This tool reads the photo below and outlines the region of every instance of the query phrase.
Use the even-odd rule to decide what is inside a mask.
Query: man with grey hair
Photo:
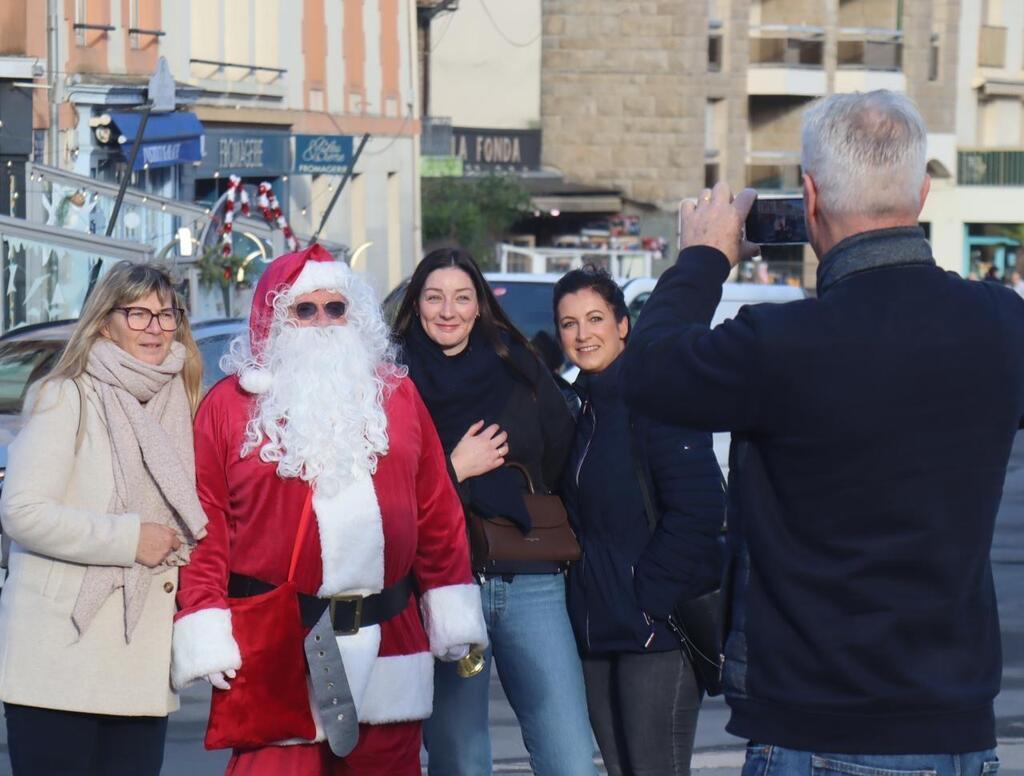
[[[681,208],[683,250],[646,305],[626,350],[624,389],[635,410],[668,422],[733,434],[730,466],[727,592],[730,599],[723,679],[731,714],[728,730],[751,741],[744,774],[983,774],[996,770],[993,704],[1001,674],[1000,635],[989,553],[1008,457],[1024,411],[1024,301],[1009,288],[964,280],[937,267],[917,219],[928,192],[923,121],[909,98],[880,91],[828,97],[806,111],[803,133],[803,184],[809,240],[819,259],[816,299],[743,308],[734,320],[708,328],[725,280],[739,260],[757,250],[743,238],[743,223],[757,194],[746,189],[733,198],[724,183]],[[642,606],[646,602],[655,571],[636,568],[636,590]],[[964,398],[984,389],[987,401],[964,413]]]

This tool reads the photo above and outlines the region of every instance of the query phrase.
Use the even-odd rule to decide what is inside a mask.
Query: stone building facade
[[[919,104],[929,128],[930,153],[948,170],[956,165],[956,80],[961,0],[706,0],[697,2],[618,0],[543,0],[541,103],[545,163],[578,183],[615,185],[636,208],[665,213],[675,210],[680,200],[721,179],[735,188],[750,185],[761,191],[796,191],[800,185],[799,157],[801,116],[813,99],[829,94],[885,88],[908,93]],[[788,259],[800,262],[799,253],[789,252]]]

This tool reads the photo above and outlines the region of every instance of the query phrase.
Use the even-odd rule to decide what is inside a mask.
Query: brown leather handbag
[[[528,491],[522,495],[531,520],[531,531],[524,535],[515,523],[504,517],[486,518],[467,506],[467,524],[474,572],[495,574],[540,572],[564,566],[579,559],[581,554],[580,546],[571,528],[564,505],[558,495],[537,493],[527,468],[517,463],[508,463],[507,467],[517,469],[524,477]]]

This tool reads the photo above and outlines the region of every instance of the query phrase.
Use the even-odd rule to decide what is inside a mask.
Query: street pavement
[[[1018,435],[1010,463],[992,551],[993,568],[999,603],[1004,663],[1002,691],[996,700],[997,729],[1002,776],[1024,776],[1024,437],[1024,433]],[[182,694],[182,710],[172,715],[169,726],[163,775],[168,776],[220,776],[228,759],[226,752],[206,752],[202,745],[210,692],[205,683],[199,683]],[[729,711],[720,697],[705,700],[699,721],[693,765],[694,776],[737,776],[743,761],[743,741],[724,731]],[[492,672],[490,695],[490,725],[496,774],[532,774],[517,723],[501,688],[496,673]],[[11,771],[6,753],[6,727],[0,724],[0,776],[10,776]],[[595,761],[601,774],[600,756],[595,747]]]

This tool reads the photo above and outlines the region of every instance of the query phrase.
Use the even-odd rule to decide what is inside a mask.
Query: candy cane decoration
[[[240,201],[240,209],[243,216],[250,216],[250,202],[249,197],[242,184],[241,178],[236,175],[230,175],[226,197],[223,225],[220,232],[221,238],[221,255],[230,256],[233,250],[233,223],[236,198]]]
[[[257,195],[257,205],[266,222],[272,227],[276,226],[281,229],[289,249],[293,251],[298,250],[299,246],[298,241],[282,212],[277,199],[269,182],[264,182],[259,185]]]

